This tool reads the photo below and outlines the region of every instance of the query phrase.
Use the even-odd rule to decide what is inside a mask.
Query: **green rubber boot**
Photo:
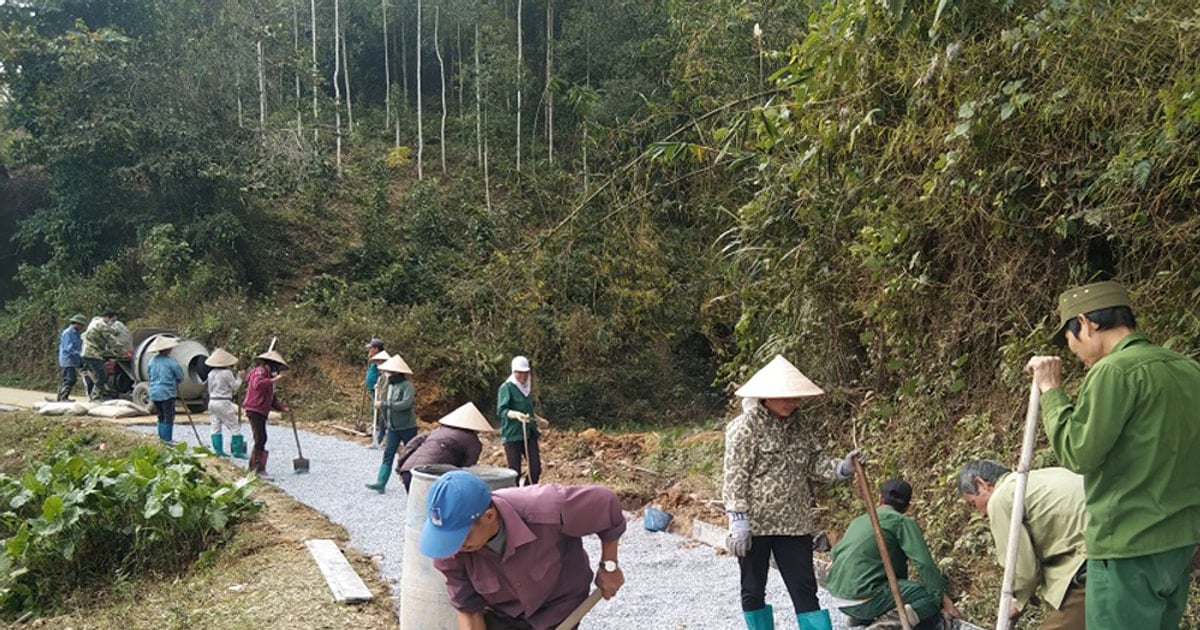
[[[762,608],[752,611],[743,611],[743,615],[749,630],[774,630],[774,624],[773,609],[771,605],[767,605]]]
[[[832,630],[832,625],[831,618],[827,610],[822,609],[813,611],[805,613],[797,613],[797,619],[800,630]]]
[[[247,459],[247,455],[244,437],[240,434],[233,434],[231,438],[230,450],[234,458],[241,459]]]
[[[211,436],[211,442],[214,453],[220,457],[227,457],[228,455],[223,449],[223,435],[219,433],[213,433]]]
[[[391,471],[389,464],[381,464],[378,472],[377,481],[373,484],[365,484],[367,488],[374,490],[381,494],[385,493],[385,490]]]

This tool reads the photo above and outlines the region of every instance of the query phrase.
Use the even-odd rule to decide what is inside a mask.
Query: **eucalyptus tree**
[[[416,37],[415,60],[416,79],[417,131],[418,148],[417,153],[417,171],[419,180],[423,179],[423,158],[424,148],[423,125],[422,94],[421,49],[421,32],[422,0],[416,0]]]
[[[440,1],[435,7],[434,46],[439,67],[441,108],[440,131],[440,156],[441,168],[443,175],[447,173],[446,160],[446,123],[447,113],[446,90],[446,76],[444,60],[441,50],[440,35],[440,12],[441,6]]]
[[[339,178],[343,175],[342,160],[341,97],[341,91],[339,81],[339,74],[341,66],[341,52],[340,39],[341,35],[340,18],[340,7],[339,0],[334,0],[334,47],[333,82],[335,93],[335,131],[336,171]]]

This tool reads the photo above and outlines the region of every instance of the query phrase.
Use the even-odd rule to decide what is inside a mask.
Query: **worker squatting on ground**
[[[494,429],[474,404],[468,402],[439,420],[440,426],[409,441],[396,460],[395,468],[407,492],[411,483],[411,471],[419,466],[441,464],[463,468],[476,465],[482,452],[482,445],[478,433],[495,433]]]
[[[881,486],[877,516],[910,623],[916,630],[933,630],[942,628],[942,613],[955,618],[962,617],[948,594],[946,581],[932,557],[920,527],[915,520],[906,514],[912,500],[912,486],[902,479],[890,479]],[[839,609],[850,618],[850,626],[867,626],[873,629],[902,627],[869,515],[862,514],[851,521],[842,538],[832,549],[832,561],[826,587],[832,595],[846,604]],[[910,559],[921,577],[919,582],[908,580],[908,563]]]
[[[527,456],[528,476],[526,480],[535,485],[540,478],[541,466],[539,447],[539,425],[545,422],[535,415],[534,401],[531,396],[532,388],[531,366],[527,357],[517,356],[511,360],[511,375],[499,388],[497,394],[497,418],[501,428],[501,439],[504,445],[507,466],[520,476],[522,457]]]
[[[543,630],[556,628],[587,598],[593,578],[592,565],[582,545],[582,537],[594,534],[600,539],[601,555],[594,582],[605,599],[615,596],[625,581],[618,563],[618,543],[627,526],[617,496],[602,486],[562,486],[551,484],[502,489],[491,492],[483,480],[466,471],[452,471],[440,477],[429,489],[426,520],[419,539],[419,552],[434,559],[434,565],[445,577],[451,605],[457,612],[460,630]]]
[[[379,367],[387,383],[387,393],[384,399],[374,404],[383,413],[386,426],[385,447],[375,483],[365,485],[383,495],[392,471],[393,462],[400,445],[405,444],[416,436],[417,430],[415,409],[415,389],[409,377],[413,372],[399,354],[392,356]]]
[[[232,369],[238,362],[237,358],[223,349],[217,348],[204,362],[210,369],[207,376],[208,406],[211,417],[211,444],[216,455],[223,457],[229,456],[223,449],[223,429],[230,433],[230,452],[235,459],[247,459],[245,442],[240,427],[240,420],[237,407],[234,402],[234,397],[242,383],[241,376]]]
[[[178,385],[184,381],[184,373],[178,362],[170,356],[171,352],[179,343],[177,339],[160,335],[150,344],[149,351],[156,354],[147,365],[147,372],[150,400],[156,411],[158,435],[160,440],[169,444],[173,442],[173,432],[176,400],[178,396]]]
[[[274,409],[284,412],[290,411],[289,407],[278,398],[275,391],[275,385],[283,377],[283,371],[288,367],[283,357],[276,351],[270,350],[255,357],[255,364],[246,375],[246,391],[242,404],[252,429],[253,444],[247,468],[261,477],[269,479],[266,469],[269,453],[266,449],[267,437],[266,423],[270,410]]]
[[[78,379],[78,371],[82,364],[81,356],[82,348],[81,332],[89,321],[81,314],[77,314],[70,317],[68,325],[60,332],[58,350],[58,365],[61,371],[61,380],[56,400],[61,402],[70,401],[70,393]]]
[[[100,316],[93,318],[82,335],[83,344],[81,353],[84,383],[89,400],[101,400],[114,397],[116,394],[109,385],[109,375],[106,365],[110,360],[126,358],[130,341],[128,330],[119,320],[116,310],[108,309]]]
[[[1012,617],[1014,621],[1028,609],[1028,605],[1035,595],[1051,609],[1043,616],[1042,630],[1085,630],[1085,587],[1087,564],[1085,533],[1088,521],[1083,477],[1064,468],[1054,467],[1029,471],[1026,483],[1022,523],[1017,544],[1016,564],[1014,570]],[[964,465],[958,476],[958,488],[966,503],[987,518],[1000,567],[1006,562],[1017,477],[1000,463],[992,460],[975,460]]]
[[[384,343],[382,339],[372,338],[365,346],[367,361],[367,365],[364,382],[366,395],[374,402],[379,401],[379,385],[381,381],[379,367],[382,362],[391,357],[384,352]],[[380,421],[379,414],[373,410],[378,407],[373,407],[372,447],[378,447],[383,445],[385,437],[386,426]],[[381,354],[385,355],[377,362],[376,358]]]
[[[1061,346],[1064,342],[1088,369],[1074,404],[1061,387],[1061,358],[1054,356],[1034,356],[1027,365],[1040,391],[1041,421],[1051,446],[1064,467],[1083,475],[1090,520],[1087,529],[1086,625],[1090,630],[1177,629],[1185,609],[1189,587],[1189,566],[1200,537],[1200,480],[1193,458],[1200,450],[1200,365],[1185,356],[1152,343],[1138,331],[1126,289],[1114,282],[1099,282],[1071,289],[1059,296],[1060,325],[1052,340]]]
[[[795,608],[800,630],[831,629],[829,612],[819,608],[816,579],[812,560],[814,523],[810,480],[843,481],[853,476],[852,451],[842,461],[825,459],[811,425],[805,422],[798,410],[801,399],[820,395],[824,392],[782,356],[777,356],[734,393],[743,398],[743,413],[727,424],[722,498],[730,520],[728,546],[739,560],[741,605],[749,630],[774,628],[773,608],[764,602],[770,557],[774,557]]]

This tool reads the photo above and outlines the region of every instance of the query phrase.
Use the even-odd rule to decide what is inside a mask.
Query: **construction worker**
[[[395,456],[401,444],[406,444],[416,436],[417,432],[416,416],[414,408],[415,400],[415,389],[409,377],[414,373],[399,354],[392,356],[379,367],[387,382],[387,393],[384,399],[376,402],[374,407],[381,411],[387,428],[385,446],[376,482],[365,486],[383,495],[391,473]]]
[[[168,444],[173,444],[173,431],[176,400],[178,396],[178,385],[184,381],[184,373],[178,362],[170,356],[172,351],[179,343],[177,338],[160,335],[150,344],[149,351],[156,354],[148,363],[147,372],[150,399],[157,413],[157,426],[159,439]]]
[[[913,487],[901,478],[887,480],[881,487],[877,516],[892,568],[897,579],[909,624],[917,630],[932,630],[941,628],[941,612],[956,618],[961,616],[947,592],[946,581],[932,557],[920,527],[915,520],[906,514],[911,502]],[[850,618],[850,626],[865,626],[869,624],[871,629],[896,628],[902,627],[869,515],[864,513],[851,521],[842,538],[832,549],[832,561],[826,587],[833,596],[850,604],[839,609]],[[908,580],[908,563],[910,559],[920,575],[920,582]]]
[[[582,537],[595,534],[599,539],[601,551],[594,582],[605,599],[615,596],[625,581],[618,563],[618,545],[627,525],[619,501],[612,491],[597,485],[578,486],[540,485],[491,491],[483,480],[469,472],[457,470],[441,475],[428,490],[426,520],[419,538],[419,552],[434,559],[434,565],[445,577],[451,605],[457,611],[458,627],[463,630],[544,630],[556,628],[587,598],[593,578],[592,564],[582,546]]]
[[[240,429],[240,420],[237,407],[234,402],[234,397],[242,383],[241,376],[232,369],[239,362],[235,356],[221,348],[217,348],[205,361],[205,365],[212,368],[208,373],[206,381],[209,397],[208,407],[211,418],[211,442],[214,453],[221,457],[229,456],[223,449],[223,429],[227,429],[230,434],[230,452],[235,459],[247,459],[244,438]]]
[[[108,386],[108,372],[106,368],[107,361],[124,357],[124,349],[112,324],[117,321],[117,313],[109,308],[100,316],[92,318],[82,335],[83,344],[81,353],[84,385],[89,400],[101,400],[111,397],[112,393]]]
[[[70,317],[68,325],[60,332],[58,351],[58,362],[61,372],[61,381],[56,400],[62,402],[71,402],[70,395],[72,389],[78,378],[78,371],[82,363],[81,357],[82,345],[81,332],[88,323],[87,318],[81,314],[77,314]]]
[[[265,447],[268,439],[266,427],[269,412],[274,409],[284,412],[290,411],[289,407],[278,398],[275,391],[275,385],[283,377],[283,372],[288,366],[281,354],[273,349],[255,356],[255,364],[246,375],[246,391],[242,403],[252,430],[253,444],[247,468],[259,477],[271,479],[266,470],[269,454]]]
[[[468,402],[439,420],[440,426],[427,433],[419,435],[409,441],[396,460],[395,469],[400,476],[406,490],[410,488],[412,470],[419,466],[441,464],[463,468],[476,465],[483,450],[478,433],[495,433],[494,429],[474,404]]]
[[[1064,467],[1083,475],[1090,520],[1087,529],[1086,623],[1089,629],[1177,629],[1187,603],[1189,565],[1200,538],[1200,482],[1190,458],[1200,451],[1200,364],[1183,355],[1154,344],[1138,330],[1126,289],[1116,282],[1100,282],[1070,289],[1059,297],[1060,324],[1052,339],[1057,345],[1065,344],[1088,369],[1074,404],[1061,387],[1061,359],[1056,356],[1035,356],[1026,365],[1041,393],[1041,419],[1051,447]]]
[[[812,427],[798,410],[802,399],[822,395],[823,391],[786,359],[778,355],[734,393],[742,398],[743,413],[727,424],[722,497],[730,521],[727,547],[739,558],[741,606],[746,624],[752,630],[774,628],[773,608],[765,603],[766,582],[772,554],[796,610],[800,630],[830,630],[830,614],[818,606],[816,578],[812,561],[815,526],[809,480],[843,481],[853,477],[855,449],[841,461],[825,459]]]
[[[511,362],[510,376],[499,388],[497,394],[497,415],[508,468],[521,475],[523,457],[527,459],[528,473],[526,480],[531,484],[537,484],[542,473],[538,440],[539,436],[539,427],[532,397],[532,379],[529,359],[524,356],[515,356]]]
[[[378,338],[372,338],[365,346],[367,361],[367,365],[365,377],[365,395],[374,402],[379,402],[380,380],[379,364],[391,357],[384,350],[384,342]],[[373,423],[371,448],[378,448],[382,446],[385,438],[386,426],[377,412],[373,411]]]
[[[1087,564],[1085,533],[1088,521],[1083,477],[1064,468],[1054,467],[1029,471],[1026,483],[1022,524],[1019,534],[1014,575],[1012,617],[1014,621],[1022,615],[1035,595],[1050,607],[1041,623],[1042,630],[1085,630],[1085,587]],[[995,544],[997,561],[1003,569],[1007,557],[1017,475],[995,460],[975,460],[964,465],[958,476],[958,488],[965,502],[987,519]]]

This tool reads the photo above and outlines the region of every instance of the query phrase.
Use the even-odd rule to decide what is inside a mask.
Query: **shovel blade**
[[[293,458],[293,466],[295,474],[302,474],[310,472],[309,460],[305,458]]]

